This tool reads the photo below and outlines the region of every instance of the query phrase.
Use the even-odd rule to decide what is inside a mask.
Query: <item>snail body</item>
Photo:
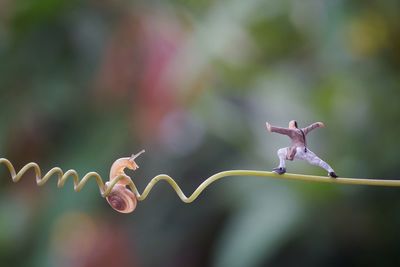
[[[124,213],[130,213],[134,211],[136,207],[137,203],[137,198],[135,194],[126,186],[133,181],[131,181],[131,178],[123,171],[127,168],[133,170],[135,170],[139,168],[135,161],[138,156],[145,152],[144,149],[138,153],[131,156],[118,159],[112,164],[109,178],[110,182],[106,182],[105,186],[108,187],[113,179],[120,176],[124,177],[117,182],[109,194],[106,198],[107,201],[113,209],[119,212]]]

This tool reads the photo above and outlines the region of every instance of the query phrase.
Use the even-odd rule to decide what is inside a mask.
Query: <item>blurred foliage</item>
[[[81,175],[96,170],[106,178],[112,161],[145,148],[147,153],[137,161],[141,168],[132,175],[141,189],[156,174],[167,173],[176,178],[188,194],[207,177],[218,171],[238,168],[269,170],[277,164],[276,150],[289,144],[285,137],[265,133],[264,122],[285,126],[290,119],[297,119],[301,126],[321,120],[328,126],[309,135],[310,148],[332,165],[342,177],[398,178],[399,163],[397,137],[400,131],[400,49],[400,3],[394,0],[374,1],[301,1],[219,0],[197,1],[130,1],[108,0],[99,1],[1,0],[0,8],[0,156],[9,158],[18,168],[30,161],[38,162],[45,170],[54,166],[76,169]],[[167,186],[160,184],[132,215],[116,214],[99,195],[93,181],[79,193],[73,193],[72,182],[58,190],[55,180],[38,189],[30,174],[16,185],[12,184],[6,171],[1,169],[0,206],[0,266],[230,266],[399,266],[400,193],[397,189],[327,185],[268,180],[249,177],[229,178],[213,185],[192,205],[184,205]],[[324,171],[301,162],[288,164],[289,172],[325,175]]]

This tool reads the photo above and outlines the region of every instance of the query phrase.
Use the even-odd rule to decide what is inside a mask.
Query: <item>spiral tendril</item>
[[[69,177],[72,177],[74,184],[74,191],[79,192],[91,178],[94,178],[99,188],[100,193],[103,198],[107,197],[118,182],[123,179],[129,178],[128,186],[139,201],[146,199],[152,189],[158,182],[163,181],[167,182],[175,191],[181,200],[185,203],[191,203],[212,183],[224,177],[237,176],[245,176],[268,177],[283,179],[330,183],[341,184],[367,185],[374,186],[386,186],[395,187],[400,186],[400,180],[371,179],[359,178],[332,178],[320,176],[295,174],[287,173],[283,175],[279,175],[272,172],[265,171],[245,170],[230,170],[217,173],[204,180],[194,191],[188,198],[173,178],[165,174],[158,175],[151,179],[141,194],[129,176],[123,175],[119,175],[105,185],[101,176],[96,172],[89,172],[80,179],[78,173],[72,169],[65,172],[59,167],[55,167],[49,170],[46,174],[42,176],[42,172],[38,164],[32,162],[27,164],[17,173],[11,162],[4,158],[0,158],[0,163],[6,166],[14,183],[18,182],[29,170],[33,169],[36,177],[36,182],[38,186],[42,186],[53,176],[58,177],[57,185],[59,188],[64,186]]]

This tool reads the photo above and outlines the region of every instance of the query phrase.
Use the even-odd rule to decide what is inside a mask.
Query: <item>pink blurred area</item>
[[[97,267],[107,267],[111,266],[128,267],[138,267],[137,258],[135,254],[135,248],[131,239],[129,241],[129,236],[125,234],[124,229],[104,218],[94,216],[90,216],[85,213],[73,212],[61,214],[53,226],[50,247],[51,259],[53,266]]]
[[[137,127],[132,126],[142,141],[147,142],[159,136],[161,122],[167,115],[181,109],[181,104],[179,93],[175,85],[179,83],[180,76],[171,71],[187,34],[184,28],[176,18],[165,13],[152,11],[139,14],[128,14],[120,18],[116,25],[115,32],[107,42],[104,57],[99,68],[99,73],[96,83],[96,93],[112,105],[118,105],[118,102],[124,99],[130,102],[132,123],[141,126]]]

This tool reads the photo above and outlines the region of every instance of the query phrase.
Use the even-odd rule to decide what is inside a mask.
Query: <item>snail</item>
[[[110,181],[106,182],[105,186],[108,187],[111,181],[120,176],[124,177],[118,181],[112,189],[108,196],[106,197],[107,201],[111,206],[115,210],[122,213],[131,213],[136,208],[137,202],[137,197],[127,186],[131,181],[131,179],[124,171],[125,168],[135,170],[139,168],[135,161],[138,156],[145,152],[145,150],[143,150],[138,153],[134,154],[130,157],[126,157],[118,159],[112,164],[109,177]]]

